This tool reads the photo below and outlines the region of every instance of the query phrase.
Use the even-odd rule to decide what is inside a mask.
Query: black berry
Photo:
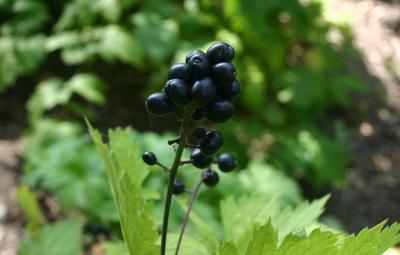
[[[235,52],[233,48],[229,45],[225,43],[219,42],[218,42],[209,47],[206,53],[207,57],[208,57],[212,64],[223,62],[231,62],[235,56]]]
[[[148,165],[155,165],[157,161],[156,155],[153,152],[147,151],[143,153],[142,156],[143,161]]]
[[[194,129],[192,133],[192,136],[198,140],[202,140],[206,138],[207,134],[207,131],[203,128],[199,127],[199,128]]]
[[[179,179],[175,179],[172,192],[173,194],[177,195],[181,194],[185,192],[185,185],[183,181]]]
[[[238,95],[239,96],[241,89],[240,83],[236,80],[233,83],[228,86],[224,87],[222,91],[223,95],[227,100],[232,100],[230,101],[237,99]]]
[[[172,110],[172,106],[173,106],[171,102],[168,98],[166,94],[162,92],[158,93],[155,93],[150,95],[145,102],[145,107],[148,113],[155,116],[163,116],[171,112]]]
[[[213,157],[212,156],[204,155],[201,151],[200,149],[194,149],[191,155],[191,159],[193,162],[193,166],[194,166],[201,169],[208,167],[213,161]]]
[[[202,174],[202,176],[204,184],[210,187],[212,187],[218,184],[219,180],[219,176],[218,173],[210,169],[206,169]]]
[[[216,153],[221,147],[223,144],[223,138],[222,134],[218,131],[212,131],[208,132],[206,137],[200,144],[200,149],[203,154],[208,155],[212,155]]]
[[[204,118],[205,117],[204,108],[196,108],[192,115],[192,120],[198,121]]]
[[[210,63],[205,53],[199,50],[194,50],[186,56],[186,64],[188,65],[188,69],[193,78],[197,79],[202,78],[208,75],[210,70]]]
[[[184,106],[189,103],[190,99],[191,88],[189,84],[183,80],[179,79],[170,79],[165,85],[164,90],[169,99],[175,104],[179,106]]]
[[[208,120],[209,120],[215,123],[220,123],[224,122],[228,120],[232,117],[235,110],[235,108],[233,104],[229,101],[225,100],[215,100],[215,101],[209,104],[205,109],[205,114]]]
[[[236,158],[232,155],[227,153],[223,153],[225,154],[221,154],[218,158],[218,165],[220,170],[224,172],[230,172],[232,171],[236,168],[237,164]]]
[[[190,83],[191,82],[191,78],[188,66],[187,64],[182,63],[180,64],[176,64],[171,66],[168,73],[168,78],[171,79],[180,79]]]
[[[212,101],[214,100],[216,93],[216,87],[212,79],[208,77],[203,79],[202,79],[195,82],[192,88],[191,92],[191,96],[194,102],[195,102],[200,106],[204,106],[208,104]]]
[[[212,78],[216,81],[221,84],[228,84],[232,83],[235,79],[236,73],[235,67],[230,63],[224,62],[213,65],[211,70],[212,76]]]

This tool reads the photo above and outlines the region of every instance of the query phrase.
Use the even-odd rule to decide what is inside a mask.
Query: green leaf
[[[205,245],[204,245],[191,235],[185,234],[182,241],[179,252],[180,255],[210,255],[210,254]],[[169,233],[168,236],[167,249],[166,254],[169,255],[175,255],[176,247],[179,235],[174,233]],[[152,254],[156,255],[156,253]]]
[[[192,210],[189,217],[191,224],[192,222],[195,227],[196,231],[196,239],[197,239],[206,246],[209,253],[212,254],[212,252],[216,250],[218,246],[218,237],[213,228],[208,224],[197,214],[193,211]],[[184,212],[186,212],[187,208],[187,207],[184,200],[182,199],[178,199],[177,201],[179,206],[181,207]]]
[[[337,254],[338,249],[335,245],[337,241],[337,236],[330,232],[322,232],[319,230],[314,230],[310,235],[305,238],[303,238],[292,235],[287,236],[275,254],[278,255],[322,255],[320,254],[329,255],[333,255]]]
[[[17,189],[17,200],[19,205],[28,219],[28,229],[33,232],[37,231],[45,222],[45,217],[41,211],[37,200],[36,195],[32,190],[30,190],[28,186],[24,185],[20,185]]]
[[[87,73],[81,73],[75,75],[67,82],[66,82],[65,86],[69,87],[70,90],[76,93],[84,98],[90,102],[100,104],[104,104],[106,99],[104,95],[104,91],[105,85],[103,81],[97,76],[93,74]]]
[[[343,242],[340,248],[339,255],[379,255],[386,251],[386,250],[400,242],[400,224],[396,223],[388,227],[384,228],[385,222],[383,222],[371,229],[366,228],[361,231],[357,236],[353,235],[348,236]]]
[[[266,223],[268,224],[262,226],[258,228],[255,228],[253,232],[252,237],[247,247],[245,255],[274,255],[277,249],[278,241],[278,234],[270,222]]]
[[[103,242],[101,245],[101,247],[104,253],[104,255],[129,255],[129,252],[125,244],[121,241],[115,241],[111,242]]]
[[[81,242],[82,236],[82,232],[80,224],[76,221],[68,220],[59,221],[51,225],[47,225],[36,234],[28,234],[22,241],[18,250],[18,255],[41,255],[46,254],[69,255],[77,255],[82,254],[82,247]]]
[[[159,253],[159,247],[156,243],[158,239],[158,234],[155,228],[154,222],[146,213],[143,208],[146,208],[147,204],[143,199],[142,188],[142,184],[149,172],[147,167],[139,157],[140,153],[137,144],[132,141],[130,129],[109,131],[109,144],[103,143],[100,133],[92,128],[88,122],[90,134],[103,161],[114,199],[120,218],[120,222],[123,236],[131,255],[153,255]]]
[[[230,241],[226,241],[220,246],[219,251],[219,255],[237,255],[240,253],[238,253],[236,245],[232,242]]]

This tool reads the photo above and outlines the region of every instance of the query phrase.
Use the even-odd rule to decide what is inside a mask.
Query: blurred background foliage
[[[138,130],[163,132],[176,129],[176,122],[172,117],[164,120],[149,118],[144,111],[143,101],[148,94],[161,88],[166,80],[168,67],[173,63],[182,62],[186,53],[195,48],[204,49],[215,41],[226,41],[236,49],[237,56],[235,62],[242,90],[235,119],[218,127],[226,137],[225,150],[235,153],[239,159],[240,167],[237,176],[229,177],[210,195],[200,197],[199,207],[203,216],[217,221],[214,208],[217,201],[233,192],[237,194],[255,189],[260,192],[281,194],[289,205],[298,204],[302,199],[300,188],[293,179],[314,190],[325,185],[342,185],[345,180],[345,170],[350,156],[344,145],[347,131],[339,113],[345,108],[352,106],[351,95],[366,90],[362,83],[347,73],[344,66],[345,56],[358,54],[351,45],[351,33],[345,23],[323,14],[324,0],[274,0],[263,1],[259,0],[190,0],[178,1],[156,0],[51,0],[0,0],[0,96],[13,88],[24,91],[27,99],[26,104],[28,130],[26,134],[27,142],[22,182],[33,189],[48,192],[57,198],[62,212],[76,211],[86,216],[88,222],[98,222],[110,226],[117,222],[117,217],[99,158],[86,133],[83,116],[100,128],[131,125]],[[132,135],[146,148],[156,149],[159,155],[168,155],[166,148],[160,146],[159,137],[153,133],[142,134],[135,131]],[[149,187],[165,187],[162,177],[149,180]],[[159,195],[149,192],[149,196],[159,200]],[[180,216],[176,215],[173,225],[178,224]]]

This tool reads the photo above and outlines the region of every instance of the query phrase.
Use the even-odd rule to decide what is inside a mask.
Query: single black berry
[[[192,117],[192,120],[198,121],[204,118],[205,117],[204,108],[196,108],[193,113],[191,119]]]
[[[197,105],[202,106],[204,106],[208,104],[212,101],[214,100],[216,93],[216,86],[211,78],[207,77],[207,78],[202,79],[195,82],[192,88],[191,92],[191,96],[193,100]]]
[[[171,101],[175,104],[179,106],[184,106],[188,104],[190,100],[191,87],[188,83],[183,80],[179,79],[171,79],[166,82],[164,89],[164,91],[170,100]]]
[[[231,63],[223,62],[215,65],[211,67],[212,78],[216,81],[221,84],[230,84],[235,80],[236,72],[235,68]]]
[[[210,169],[206,169],[202,174],[202,176],[204,184],[210,187],[212,187],[218,184],[219,180],[219,176],[218,173]]]
[[[207,134],[207,131],[203,128],[199,127],[199,128],[194,129],[192,133],[192,136],[198,140],[202,140],[206,138]]]
[[[185,192],[185,185],[183,181],[179,179],[175,179],[172,192],[173,194],[177,195],[181,194]]]
[[[143,153],[142,156],[143,161],[148,165],[155,165],[157,161],[156,155],[153,152],[147,151]]]
[[[215,101],[209,104],[205,109],[205,114],[208,120],[215,123],[220,123],[224,122],[228,120],[232,117],[235,110],[235,106],[229,101],[225,100],[215,100]]]
[[[178,64],[176,64],[171,66],[168,73],[168,78],[171,79],[179,79],[184,80],[189,83],[191,82],[191,78],[188,66],[189,65],[182,63]]]
[[[225,99],[233,101],[234,100],[239,96],[241,89],[241,87],[239,81],[235,80],[233,83],[228,86],[225,86],[222,90],[223,95]]]
[[[171,112],[172,110],[172,103],[168,98],[166,94],[162,92],[158,92],[160,93],[155,93],[150,95],[145,102],[145,107],[148,113],[155,116],[163,116]]]
[[[191,159],[193,162],[193,166],[194,166],[201,169],[208,167],[213,161],[213,157],[212,156],[204,155],[201,151],[200,149],[194,149],[191,155]]]
[[[230,172],[234,170],[236,168],[237,164],[236,158],[233,155],[226,153],[219,155],[217,162],[218,162],[219,169],[224,172]]]
[[[229,45],[225,43],[219,42],[218,42],[209,47],[206,53],[207,57],[208,57],[212,64],[223,62],[231,62],[235,56],[235,52],[233,48]]]
[[[210,70],[210,63],[205,53],[199,50],[194,50],[186,56],[186,64],[188,65],[188,69],[193,78],[196,79],[202,78],[208,75]]]
[[[216,153],[221,147],[223,144],[223,138],[222,134],[218,131],[209,131],[207,134],[206,138],[200,143],[200,149],[203,154],[208,155],[212,155]]]

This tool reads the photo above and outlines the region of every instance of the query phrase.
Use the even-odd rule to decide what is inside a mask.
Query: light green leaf
[[[82,254],[82,246],[81,244],[82,232],[80,224],[78,222],[69,220],[61,221],[54,224],[46,226],[37,233],[35,234],[28,234],[23,241],[22,241],[18,250],[18,255],[42,255],[46,254],[69,255],[77,255]]]
[[[194,237],[190,235],[186,234],[185,234],[182,241],[179,252],[179,255],[210,255],[210,254],[205,246]],[[167,250],[166,253],[168,255],[175,255],[176,247],[179,235],[173,233],[169,233],[168,236]],[[157,255],[156,253],[152,255]]]
[[[255,228],[253,232],[252,237],[247,247],[245,255],[274,255],[277,249],[278,241],[278,234],[270,222],[267,223],[259,228]]]
[[[238,253],[236,245],[232,242],[230,241],[226,241],[220,246],[219,251],[219,255],[237,255],[240,253]]]
[[[88,122],[89,131],[106,168],[106,172],[114,198],[115,203],[119,213],[122,233],[131,255],[153,255],[159,253],[159,248],[156,244],[158,237],[154,222],[146,213],[143,208],[146,208],[146,203],[143,198],[141,186],[149,171],[145,164],[140,160],[138,155],[140,155],[137,144],[132,141],[130,129],[109,131],[109,144],[103,143],[100,133],[92,128]]]
[[[17,189],[17,200],[19,205],[28,219],[28,224],[29,222],[28,228],[33,232],[34,232],[40,228],[45,222],[46,221],[44,216],[42,213],[37,200],[36,195],[32,190],[30,190],[28,186],[24,185],[20,185]]]
[[[320,254],[329,255],[336,255],[338,250],[335,244],[337,241],[337,236],[330,232],[322,232],[319,230],[314,230],[308,237],[304,238],[299,237],[292,235],[287,236],[278,250],[274,255],[322,255]]]
[[[101,247],[104,253],[104,255],[129,255],[129,252],[125,244],[121,241],[115,241],[111,242],[103,242],[101,245]]]
[[[105,87],[104,82],[97,76],[93,74],[87,73],[81,73],[73,76],[65,85],[70,88],[70,90],[76,93],[84,98],[90,102],[101,104],[105,103],[105,97],[103,92]]]

